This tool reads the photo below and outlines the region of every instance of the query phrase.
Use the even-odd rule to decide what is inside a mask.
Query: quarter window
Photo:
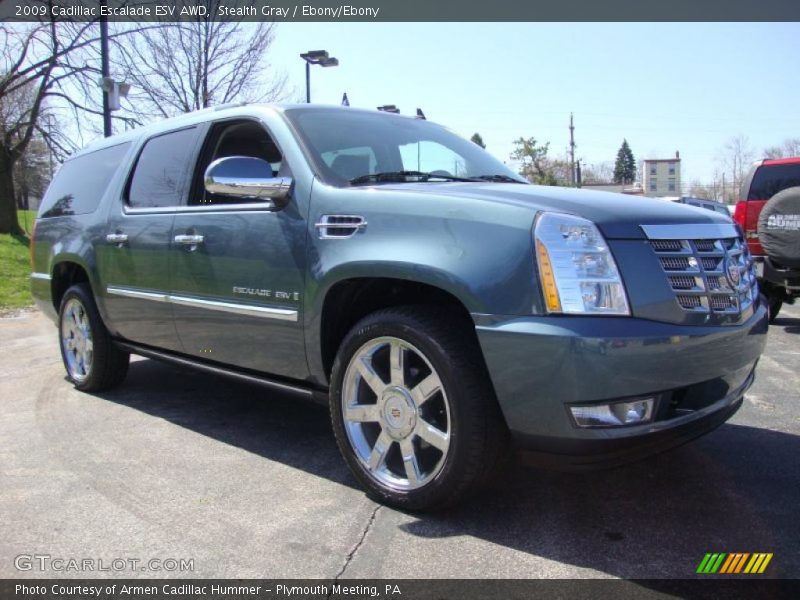
[[[186,176],[190,169],[190,163],[194,150],[197,133],[197,127],[192,127],[151,138],[145,145],[138,159],[128,192],[128,205],[134,208],[147,208],[176,206],[181,204],[184,193]]]
[[[42,218],[92,213],[96,210],[112,178],[129,149],[130,143],[123,143],[74,158],[64,163],[56,174],[43,199],[39,213]]]

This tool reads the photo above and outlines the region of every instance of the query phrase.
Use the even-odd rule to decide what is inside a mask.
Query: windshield
[[[525,182],[522,178],[474,143],[458,136],[441,126],[421,119],[414,119],[386,113],[332,108],[297,108],[284,111],[298,132],[322,178],[328,183],[339,186],[402,181],[428,181],[432,183],[451,179],[493,178],[497,181],[510,180]],[[416,176],[409,176],[408,171],[442,177],[420,178]],[[389,175],[377,178],[368,177],[380,174]]]

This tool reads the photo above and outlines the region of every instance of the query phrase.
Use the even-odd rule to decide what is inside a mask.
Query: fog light
[[[630,401],[591,405],[592,406],[571,406],[570,410],[576,423],[580,427],[615,427],[645,423],[651,421],[656,398],[645,398]]]

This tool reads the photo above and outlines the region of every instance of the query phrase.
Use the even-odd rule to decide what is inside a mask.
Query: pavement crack
[[[359,538],[345,558],[344,563],[339,571],[335,576],[333,580],[335,584],[342,576],[348,567],[355,555],[363,544],[367,535],[375,522],[378,511],[382,508],[382,505],[377,505],[371,513],[369,518]]]

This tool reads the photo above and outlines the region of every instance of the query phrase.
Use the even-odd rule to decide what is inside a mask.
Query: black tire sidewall
[[[112,347],[92,294],[88,284],[82,283],[71,286],[64,294],[59,309],[59,345],[63,363],[69,379],[78,390],[91,391],[104,387],[103,376],[106,362],[113,359],[109,354],[114,351]],[[78,300],[82,305],[87,316],[91,331],[93,347],[92,363],[87,377],[83,380],[79,381],[73,378],[68,369],[63,340],[63,328],[64,310],[67,302],[73,298]]]
[[[387,310],[372,314],[358,323],[344,339],[333,367],[330,392],[330,406],[333,426],[339,447],[351,470],[372,498],[399,508],[412,510],[433,509],[451,504],[467,489],[479,473],[477,467],[480,457],[475,456],[474,437],[484,435],[485,419],[479,405],[487,400],[478,390],[486,388],[474,372],[464,372],[454,367],[453,352],[458,352],[452,345],[439,339],[439,331],[429,333],[425,324],[419,321],[413,311]],[[345,428],[341,401],[344,376],[350,361],[359,348],[372,339],[385,336],[396,337],[411,344],[424,354],[440,377],[448,400],[450,416],[450,443],[443,467],[435,477],[423,487],[413,490],[391,490],[381,485],[370,476],[352,448]]]

